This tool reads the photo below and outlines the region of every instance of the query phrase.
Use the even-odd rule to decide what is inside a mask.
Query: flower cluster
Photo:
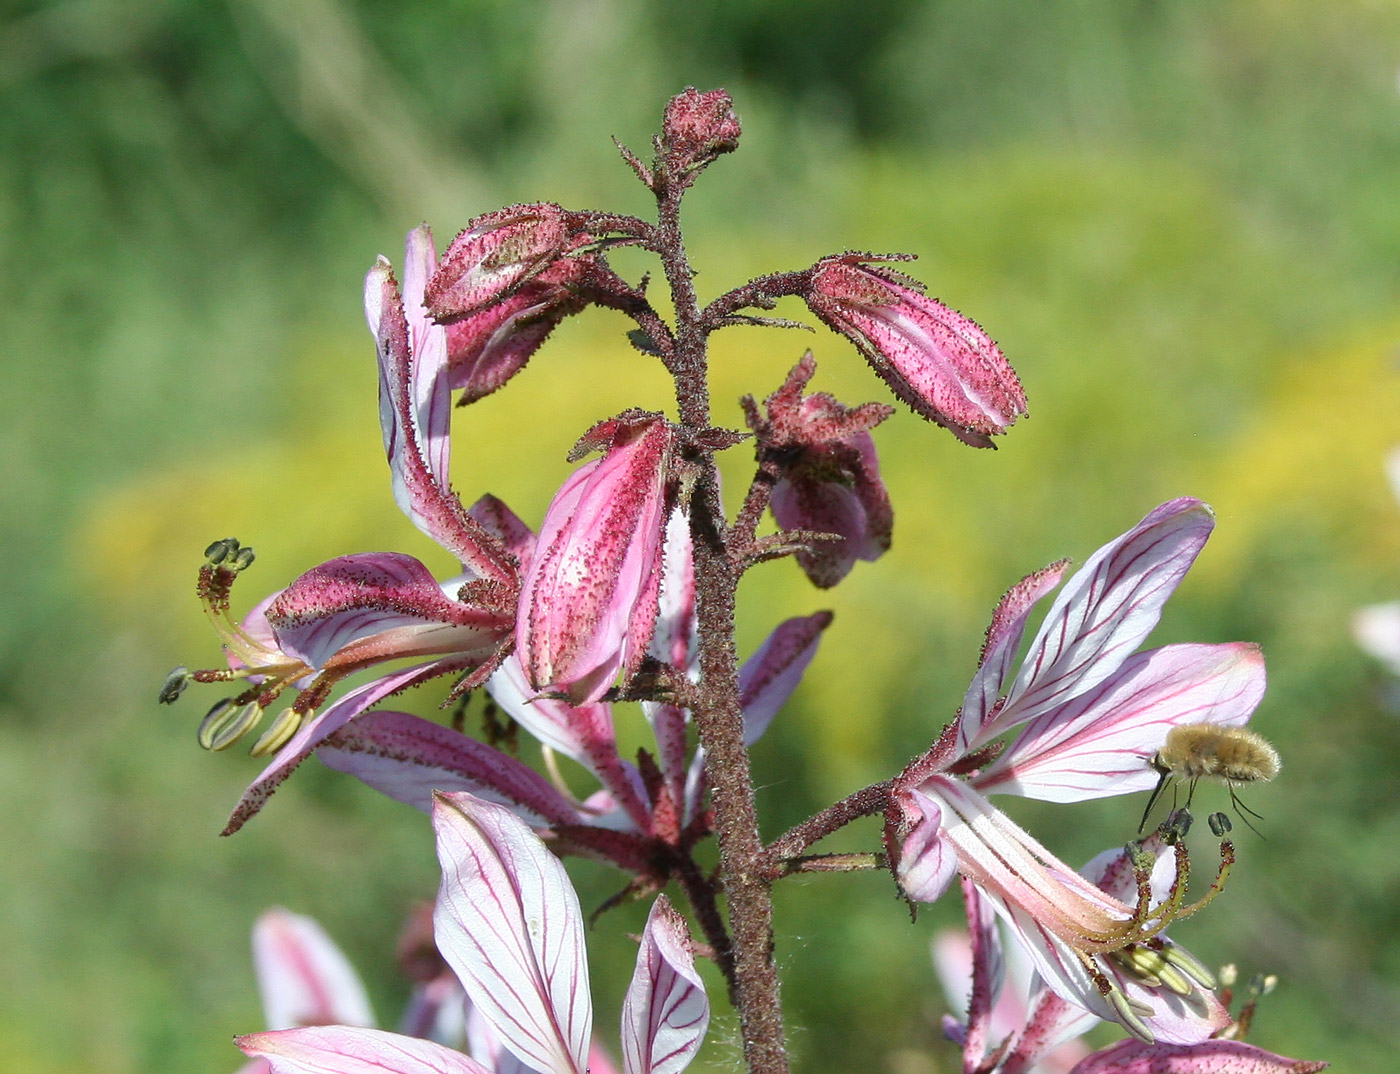
[[[764,275],[701,305],[679,226],[681,198],[707,166],[738,147],[741,129],[727,93],[687,90],[670,102],[650,165],[624,148],[623,158],[657,199],[657,221],[541,203],[515,205],[472,219],[440,255],[426,225],[409,232],[400,279],[382,256],[365,277],[365,312],[378,359],[381,432],[395,501],[456,564],[446,579],[402,552],[359,552],[316,565],[236,618],[231,591],[254,557],[232,537],[209,545],[197,591],[225,650],[221,666],[171,672],[159,699],[173,703],[191,682],[226,686],[199,726],[204,747],[224,750],[278,711],[251,751],[271,760],[243,794],[224,831],[241,828],[309,755],[433,816],[442,871],[432,935],[409,944],[418,985],[403,1036],[377,1031],[349,970],[311,923],[281,914],[258,929],[270,1031],[239,1038],[242,1049],[276,1073],[346,1071],[581,1074],[614,1069],[594,1044],[580,907],[557,855],[589,855],[626,873],[625,896],[655,897],[622,1013],[622,1070],[629,1074],[680,1074],[701,1045],[710,1009],[693,957],[712,957],[738,1010],[748,1068],[763,1074],[787,1070],[772,928],[772,885],[793,872],[886,864],[910,904],[939,898],[959,876],[972,927],[968,1021],[949,1026],[968,1070],[1016,1072],[1043,1058],[1054,1041],[1095,1018],[1118,1022],[1134,1040],[1080,1061],[1075,1071],[1144,1070],[1194,1055],[1269,1056],[1240,1042],[1211,973],[1165,932],[1215,897],[1234,860],[1225,838],[1209,892],[1189,902],[1188,813],[1178,810],[1152,835],[1074,870],[999,810],[991,797],[1006,792],[1061,803],[1152,789],[1174,728],[1243,726],[1264,695],[1263,658],[1251,644],[1178,644],[1138,651],[1214,526],[1209,507],[1186,497],[1159,506],[1069,577],[1016,668],[1029,614],[1068,572],[1064,561],[1024,578],[997,606],[975,676],[956,718],[898,776],[863,789],[767,844],[761,839],[748,752],[796,688],[833,616],[823,610],[782,620],[744,662],[735,648],[735,594],[746,570],[790,555],[815,586],[829,589],[890,548],[894,516],[872,433],[896,408],[808,390],[817,366],[809,351],[762,403],[742,399],[748,434],[716,425],[710,411],[706,340],[729,325],[793,325],[763,312],[790,297],[855,346],[900,402],[970,446],[989,447],[1027,412],[1025,391],[1001,350],[980,327],[889,266],[907,255],[833,254],[802,270]],[[470,405],[517,377],[561,321],[597,305],[631,318],[630,344],[673,377],[676,415],[637,406],[597,422],[574,443],[571,472],[534,527],[489,493],[466,506],[449,479],[452,393]],[[446,676],[446,705],[475,692],[540,743],[544,772],[524,763],[504,735],[488,740],[384,705],[397,693]],[[992,920],[999,918],[1040,979],[997,1049],[987,1047],[1000,945]],[[661,307],[610,267],[609,250],[622,244],[657,255],[671,294]],[[883,853],[809,856],[806,849],[847,822],[883,816]],[[736,515],[726,516],[715,457],[751,439],[756,471]],[[652,734],[646,747],[624,756],[615,722],[622,704],[637,702]],[[562,755],[595,781],[580,798],[557,766]],[[663,893],[674,884],[704,941],[692,945],[685,917]],[[715,834],[720,864],[703,866],[695,847]]]

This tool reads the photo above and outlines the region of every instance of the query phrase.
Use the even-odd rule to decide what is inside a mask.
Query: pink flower
[[[841,539],[814,542],[797,553],[797,560],[814,585],[827,589],[843,579],[857,560],[873,561],[890,548],[893,514],[888,494],[881,480],[874,442],[868,431],[891,414],[892,408],[874,402],[848,409],[827,393],[802,394],[816,367],[810,350],[790,373],[784,385],[765,399],[766,420],[760,417],[751,398],[744,399],[749,426],[755,434],[761,454],[776,464],[781,475],[771,493],[770,507],[777,523],[785,529],[839,534]]]
[[[868,256],[849,254],[823,259],[813,269],[810,288],[804,296],[810,308],[829,327],[850,339],[892,391],[918,414],[945,427],[971,446],[992,447],[991,435],[1002,433],[1027,411],[1025,395],[1018,378],[998,347],[976,323],[925,295],[919,283],[887,268],[870,265]]]
[[[483,501],[470,513],[451,489],[448,477],[450,408],[446,330],[431,321],[422,303],[425,282],[436,260],[431,233],[423,226],[408,233],[403,297],[387,260],[381,258],[366,277],[366,314],[379,356],[381,426],[396,501],[416,526],[460,560],[462,574],[442,583],[416,557],[394,552],[358,553],[334,558],[310,570],[260,603],[240,622],[230,617],[230,588],[253,558],[231,538],[209,546],[198,592],[225,648],[230,667],[194,672],[196,682],[241,682],[243,692],[214,705],[199,736],[208,748],[226,748],[251,729],[288,689],[299,692],[254,747],[255,754],[276,756],[245,793],[225,830],[232,833],[256,813],[279,784],[324,738],[390,694],[444,674],[463,673],[465,685],[488,677],[509,641],[519,584],[517,564],[499,528],[495,501]],[[426,657],[431,660],[379,677],[324,708],[336,684],[351,673],[389,661]],[[168,683],[161,700],[174,700],[180,690]]]
[[[668,877],[658,866],[709,833],[704,752],[691,746],[690,713],[676,705],[648,700],[641,705],[655,737],[655,753],[640,751],[638,764],[622,757],[614,727],[613,707],[604,701],[577,705],[535,694],[515,653],[486,682],[486,689],[503,712],[554,753],[576,762],[596,781],[598,789],[579,802],[562,782],[552,783],[512,757],[442,725],[406,713],[381,710],[367,713],[320,743],[316,755],[329,766],[352,775],[385,794],[427,812],[435,789],[465,791],[508,806],[528,824],[552,836],[556,848],[611,862],[645,884],[663,885]],[[801,679],[831,618],[828,612],[782,621],[740,669],[739,684],[747,744],[762,736]],[[694,587],[688,518],[677,509],[667,526],[665,567],[651,652],[678,680],[693,673]]]
[[[1131,972],[1124,978],[1121,954],[1156,939],[1174,912],[1140,906],[1137,896],[1078,876],[995,809],[984,795],[1004,791],[1062,803],[1150,789],[1158,777],[1149,762],[1172,727],[1186,723],[1244,724],[1258,704],[1264,689],[1263,659],[1251,645],[1176,645],[1135,653],[1160,616],[1161,608],[1205,543],[1214,522],[1208,507],[1185,497],[1163,505],[1093,555],[1056,598],[1014,678],[1011,666],[1031,608],[1058,583],[1067,565],[1061,562],[1026,578],[1004,597],[993,617],[979,667],[958,716],[932,748],[896,779],[885,832],[899,882],[910,899],[936,899],[957,872],[972,879],[1026,945],[1044,977],[1060,995],[1105,1018],[1118,1020],[1140,1036],[1176,1041],[1200,1040],[1213,1032],[1220,1015],[1202,987],[1184,1006],[1159,992],[1146,996]],[[1017,726],[1024,729],[998,756],[989,745]]]
[[[437,795],[433,818],[443,875],[435,916],[436,944],[491,1032],[484,1035],[503,1050],[472,1058],[436,1043],[363,1028],[326,1026],[252,1034],[237,1040],[247,1055],[266,1059],[276,1074],[323,1074],[327,1071],[378,1071],[382,1074],[490,1074],[523,1066],[547,1074],[585,1074],[589,1070],[593,1015],[583,938],[584,924],[577,897],[561,865],[524,823],[505,809],[462,793]],[[708,999],[696,970],[684,919],[660,896],[648,919],[622,1015],[623,1074],[678,1074],[688,1066],[703,1039],[709,1020]]]
[[[604,456],[579,468],[562,486],[547,510],[524,578],[516,628],[516,647],[529,684],[538,691],[562,691],[574,704],[598,701],[622,671],[633,674],[645,653],[656,617],[663,533],[669,507],[668,479],[675,432],[661,415],[630,412],[599,424],[580,440],[571,457],[601,448]]]
[[[566,213],[556,204],[542,203],[511,206],[477,217],[452,240],[426,286],[425,302],[433,317],[440,321],[472,314],[507,295],[558,259],[571,245]]]

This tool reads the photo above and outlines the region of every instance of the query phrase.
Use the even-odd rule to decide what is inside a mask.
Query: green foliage
[[[386,1024],[402,997],[389,954],[406,903],[435,887],[428,829],[419,817],[309,765],[238,838],[213,838],[256,762],[203,755],[192,742],[199,701],[155,712],[154,691],[169,666],[216,659],[191,591],[201,548],[231,533],[260,551],[241,599],[249,602],[319,560],[355,549],[400,548],[446,565],[394,510],[378,444],[372,354],[360,325],[360,274],[424,217],[444,240],[469,217],[504,202],[541,198],[645,211],[641,191],[610,155],[611,134],[643,151],[667,96],[688,82],[729,87],[746,125],[742,150],[707,173],[688,210],[702,294],[845,247],[913,250],[932,291],[990,328],[1024,376],[1033,412],[994,452],[972,452],[902,412],[877,434],[897,513],[894,551],[831,594],[814,594],[787,563],[745,581],[750,646],[779,618],[830,605],[838,614],[810,678],[756,756],[771,832],[905,762],[958,707],[994,599],[1025,572],[1066,554],[1080,559],[1169,495],[1200,494],[1220,512],[1219,532],[1164,619],[1159,640],[1260,640],[1272,682],[1257,725],[1284,753],[1284,776],[1249,796],[1268,838],[1243,837],[1230,891],[1178,937],[1206,958],[1283,976],[1255,1023],[1261,1045],[1358,1069],[1383,1069],[1397,1025],[1394,780],[1400,727],[1385,700],[1396,691],[1349,641],[1350,611],[1400,588],[1400,512],[1382,482],[1380,455],[1399,438],[1400,386],[1393,360],[1400,148],[1393,49],[1400,16],[1380,4],[992,2],[668,5],[165,2],[135,4],[29,4],[0,27],[0,206],[5,473],[1,475],[0,806],[11,819],[0,905],[10,987],[0,999],[0,1050],[24,1070],[101,1072],[235,1068],[229,1035],[259,1026],[245,937],[256,911],[274,902],[321,917],[371,979]],[[951,1070],[926,943],[950,907],[909,920],[874,874],[793,881],[777,907],[800,1069]],[[596,312],[564,327],[509,391],[458,413],[454,479],[466,498],[490,488],[534,521],[567,469],[563,452],[597,413],[669,404],[662,378],[620,340],[621,321]],[[837,339],[750,330],[717,340],[717,419],[738,424],[737,395],[769,391],[807,345],[817,350],[819,386],[855,403],[884,390]],[[1012,806],[1050,846],[1072,862],[1128,837],[1140,806],[1119,800],[1068,807]],[[616,1011],[638,907],[603,917],[593,945],[600,995]],[[601,903],[620,878],[584,868],[585,904]],[[874,824],[832,842],[872,849]],[[744,485],[745,459],[726,462],[731,497]]]

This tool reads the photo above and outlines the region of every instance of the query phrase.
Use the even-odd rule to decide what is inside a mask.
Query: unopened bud
[[[993,447],[991,436],[1002,433],[1026,412],[1026,398],[1016,374],[997,345],[975,322],[924,294],[920,284],[886,268],[867,263],[871,259],[852,254],[826,258],[813,267],[809,291],[803,296],[810,308],[827,326],[851,340],[896,395],[920,415],[947,428],[968,445]]]
[[[701,93],[693,87],[688,88],[670,100],[664,113],[662,138],[663,150],[671,154],[673,164],[685,167],[707,164],[718,156],[736,150],[741,130],[740,121],[734,112],[730,95],[721,89]]]
[[[171,704],[179,698],[192,679],[191,674],[185,666],[177,666],[166,676],[158,695],[158,702],[162,704]]]
[[[434,318],[440,321],[470,314],[507,295],[565,253],[570,235],[564,212],[557,204],[540,203],[511,206],[476,218],[449,245],[426,287],[424,303]]]

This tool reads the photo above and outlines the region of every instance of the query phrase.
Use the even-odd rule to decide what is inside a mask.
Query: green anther
[[[301,727],[303,716],[294,709],[288,706],[277,716],[269,727],[258,739],[250,750],[251,757],[261,758],[277,751],[290,740]]]
[[[178,699],[191,680],[191,676],[186,666],[177,666],[166,676],[158,695],[158,702],[162,704],[171,704]]]
[[[210,565],[217,565],[238,552],[239,542],[234,538],[224,538],[211,543],[206,549],[204,554]]]
[[[233,699],[229,698],[224,698],[214,704],[209,710],[201,722],[197,735],[199,743],[205,750],[213,749],[212,743],[217,730],[221,727],[235,707]]]
[[[1119,1016],[1119,1021],[1130,1034],[1146,1044],[1155,1044],[1155,1037],[1138,1013],[1143,1005],[1134,1003],[1119,989],[1114,986],[1105,997]],[[1146,1015],[1152,1013],[1149,1007],[1141,1012]]]
[[[1222,812],[1216,812],[1208,815],[1208,824],[1213,834],[1218,837],[1222,837],[1232,831],[1232,824],[1228,816]]]
[[[243,547],[233,557],[232,565],[236,570],[241,571],[245,569],[252,564],[255,558],[254,550],[250,547]]]
[[[202,724],[200,730],[200,743],[204,748],[214,751],[220,751],[227,748],[244,735],[262,719],[263,710],[254,700],[234,710],[232,706],[212,722],[206,716],[206,725]]]
[[[1212,990],[1217,987],[1216,977],[1211,971],[1182,948],[1167,942],[1160,953],[1164,959],[1198,984],[1203,989]]]

